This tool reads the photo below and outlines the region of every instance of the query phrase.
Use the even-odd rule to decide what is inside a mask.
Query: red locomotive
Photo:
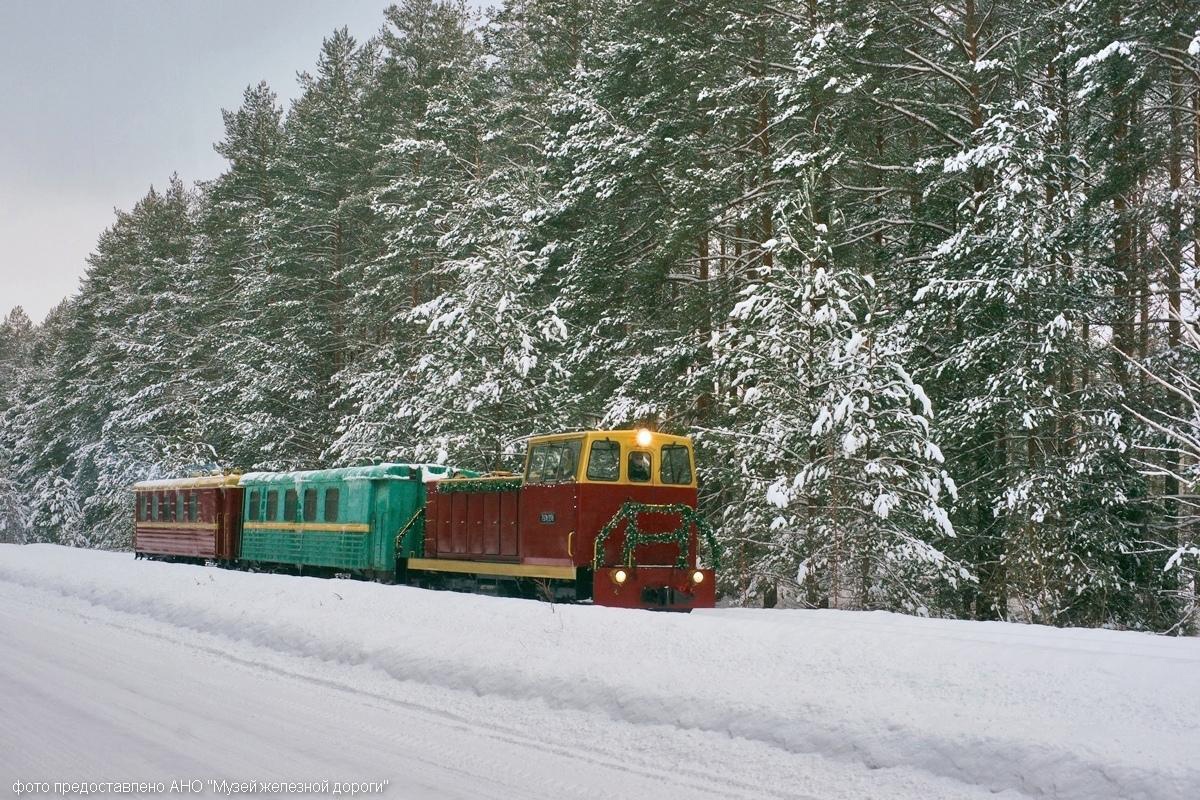
[[[537,581],[544,596],[613,606],[684,610],[715,605],[714,570],[701,568],[698,559],[699,537],[704,536],[712,559],[717,552],[710,528],[697,511],[697,484],[691,440],[646,430],[574,432],[530,438],[524,476],[454,478],[428,484],[423,554],[406,553],[409,581],[474,590],[488,582]]]

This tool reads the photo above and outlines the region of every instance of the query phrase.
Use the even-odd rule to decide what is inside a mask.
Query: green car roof
[[[243,474],[238,485],[244,486],[255,484],[292,484],[357,480],[393,479],[426,481],[443,479],[453,474],[476,474],[469,471],[460,471],[440,464],[413,464],[385,463],[376,465],[317,470],[278,472],[255,472]]]

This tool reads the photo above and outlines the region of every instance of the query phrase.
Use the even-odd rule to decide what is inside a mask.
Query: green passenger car
[[[242,516],[241,560],[266,566],[277,565],[315,572],[344,572],[388,580],[395,574],[397,545],[403,555],[423,552],[425,481],[460,473],[440,465],[383,464],[374,466],[296,472],[248,473],[239,481],[244,490]]]

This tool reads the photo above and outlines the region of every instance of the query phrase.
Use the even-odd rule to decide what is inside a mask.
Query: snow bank
[[[918,619],[881,613],[721,610],[675,615],[470,596],[356,582],[241,573],[218,569],[135,561],[131,555],[41,546],[0,545],[0,580],[57,592],[102,606],[292,654],[345,664],[370,666],[400,680],[514,699],[539,698],[553,707],[596,712],[630,723],[664,724],[758,741],[787,751],[818,754],[872,767],[905,766],[1000,791],[1055,798],[1194,798],[1200,772],[1200,641],[1116,632]]]

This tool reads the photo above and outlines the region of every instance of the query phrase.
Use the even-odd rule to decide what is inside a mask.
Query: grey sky
[[[211,147],[222,135],[221,108],[236,108],[246,85],[266,78],[284,103],[296,95],[296,72],[313,68],[322,38],[343,24],[361,41],[381,28],[386,0],[203,0],[0,0],[0,316],[19,304],[37,321],[62,299],[75,291],[99,232],[112,223],[114,207],[129,209],[153,184],[161,187],[174,170],[188,183],[216,176],[223,162]]]

